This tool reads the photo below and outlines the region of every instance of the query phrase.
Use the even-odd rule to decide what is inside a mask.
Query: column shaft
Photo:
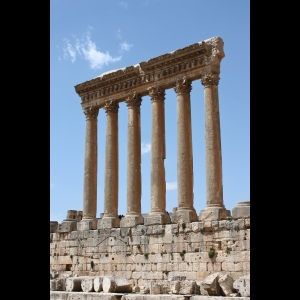
[[[219,103],[218,90],[219,74],[209,72],[201,75],[201,82],[204,87],[204,99],[205,121],[205,138],[206,160],[206,208],[200,212],[199,220],[217,220],[226,219],[227,216],[230,216],[230,211],[226,209],[223,203],[222,165],[221,141],[220,124]]]
[[[86,128],[85,149],[84,172],[84,184],[83,207],[83,220],[90,220],[96,218],[97,200],[97,124],[98,108],[90,107],[83,110],[86,116]]]
[[[118,112],[119,104],[112,101],[108,101],[105,106],[106,114],[106,141],[105,164],[105,172],[104,195],[104,217],[111,217],[118,218]]]
[[[174,89],[177,94],[177,172],[178,180],[177,184],[178,190],[178,210],[194,210],[193,205],[193,164],[192,141],[191,115],[190,100],[190,92],[192,88],[189,80],[183,79],[177,81]]]
[[[140,107],[142,99],[141,96],[134,93],[130,93],[127,97],[125,101],[128,107],[128,129],[127,152],[127,212],[125,218],[121,219],[120,226],[123,227],[131,227],[143,223],[143,218],[141,214],[141,149],[140,116]]]
[[[166,187],[165,174],[164,159],[166,158],[165,143],[165,113],[164,109],[165,91],[156,85],[155,86],[148,88],[152,103],[151,140],[151,211],[149,215],[144,217],[144,225],[163,224],[170,222],[170,218],[166,210]]]

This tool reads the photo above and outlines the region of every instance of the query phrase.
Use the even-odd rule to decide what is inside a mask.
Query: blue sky
[[[250,0],[245,0],[122,0],[50,0],[50,220],[61,222],[66,216],[68,210],[83,210],[83,186],[85,131],[85,118],[80,103],[80,99],[73,86],[94,78],[105,72],[137,64],[141,62],[218,35],[223,39],[225,56],[222,61],[219,87],[224,203],[226,208],[231,210],[240,201],[250,201]],[[191,100],[194,184],[194,206],[198,215],[206,206],[204,107],[204,93],[202,84],[198,80],[192,82]],[[176,110],[176,95],[172,88],[166,91],[165,109],[166,131],[166,156],[165,163],[167,188],[166,195],[166,208],[169,212],[177,205]],[[151,100],[149,96],[144,96],[141,105],[142,177],[142,213],[150,213]],[[126,215],[127,117],[127,106],[121,102],[119,112],[119,214]],[[98,116],[98,173],[97,218],[103,212],[105,145],[105,114],[102,108]]]

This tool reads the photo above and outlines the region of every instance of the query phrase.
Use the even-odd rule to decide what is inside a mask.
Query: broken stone
[[[218,282],[221,288],[225,295],[226,296],[228,296],[235,291],[233,289],[233,284],[234,280],[229,275],[225,274],[222,274],[224,275],[220,275],[218,279]]]
[[[70,292],[73,291],[80,291],[82,290],[81,285],[81,281],[86,278],[86,276],[83,276],[79,277],[70,277],[66,278],[66,291]]]
[[[90,277],[82,279],[81,284],[81,288],[83,292],[93,292],[94,290],[94,277]]]
[[[63,278],[56,278],[58,279],[54,279],[50,280],[50,290],[55,291],[65,291],[66,287],[65,279]]]
[[[94,279],[94,288],[95,292],[98,292],[103,291],[103,277],[97,276]]]
[[[145,286],[140,286],[140,294],[149,294],[150,292],[150,291],[149,287]]]
[[[221,273],[217,272],[215,273],[214,273],[205,278],[202,282],[203,287],[207,292],[209,296],[224,296],[224,294],[218,282],[218,278],[220,274]]]
[[[115,276],[107,277],[107,276],[103,278],[103,284],[102,282],[103,290],[106,293],[113,292],[117,293],[128,292],[132,292],[132,284],[124,277],[119,277]]]
[[[233,288],[237,290],[239,295],[239,296],[244,297],[250,297],[250,275],[246,275],[241,277],[235,281],[234,280],[233,287]]]

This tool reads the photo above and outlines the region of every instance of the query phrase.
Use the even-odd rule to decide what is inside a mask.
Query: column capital
[[[165,90],[160,87],[156,85],[153,86],[148,88],[149,96],[151,97],[151,101],[153,102],[158,101],[164,101],[165,99]]]
[[[83,109],[84,113],[86,117],[86,120],[93,119],[97,119],[98,113],[99,112],[99,108],[98,108],[94,106],[89,106],[91,107],[87,107]]]
[[[186,77],[184,77],[184,78],[176,80],[176,86],[174,87],[174,91],[178,94],[189,94],[191,91],[192,90],[191,81],[190,79],[186,79]]]
[[[137,107],[139,108],[141,104],[142,98],[140,94],[138,94],[134,91],[135,92],[132,92],[128,94],[127,95],[126,99],[125,100],[126,105],[127,103],[128,108]]]
[[[205,74],[201,75],[201,79],[200,79],[203,86],[205,87],[213,85],[218,86],[219,81],[220,79],[219,74],[209,73],[203,73]]]
[[[114,100],[106,100],[105,103],[104,110],[105,108],[106,115],[116,113],[118,113],[119,106],[118,102],[117,102]]]

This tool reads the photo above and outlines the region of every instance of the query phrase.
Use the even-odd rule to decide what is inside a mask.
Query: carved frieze
[[[136,65],[104,73],[98,77],[75,86],[75,90],[81,98],[81,103],[83,107],[89,106],[89,104],[104,107],[107,98],[112,97],[119,102],[123,101],[127,98],[127,94],[135,90],[140,94],[147,95],[147,90],[151,84],[155,82],[160,85],[162,89],[172,88],[178,76],[184,76],[188,79],[194,80],[199,79],[207,84],[217,84],[216,80],[209,81],[208,77],[203,74],[208,72],[219,73],[221,59],[225,56],[223,49],[224,42],[220,37],[215,37],[189,46],[142,62]]]

